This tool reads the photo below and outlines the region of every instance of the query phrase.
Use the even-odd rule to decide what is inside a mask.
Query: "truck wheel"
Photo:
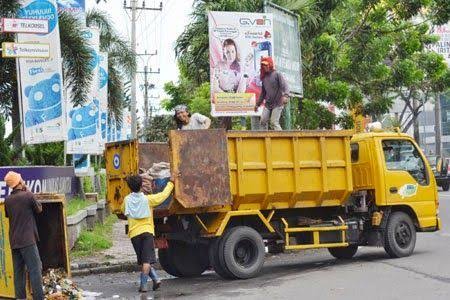
[[[165,271],[169,274],[176,277],[182,277],[181,273],[176,269],[171,259],[169,259],[169,249],[158,249],[158,256],[159,262],[164,271]]]
[[[358,249],[358,246],[356,245],[350,245],[346,247],[338,247],[328,248],[329,253],[334,257],[338,259],[351,259],[356,253]]]
[[[443,191],[449,191],[450,187],[450,184],[447,182],[443,184],[442,187]]]
[[[390,257],[395,258],[405,257],[411,255],[414,250],[416,241],[416,231],[413,223],[410,217],[406,213],[402,212],[393,212],[389,217],[385,231],[384,244],[385,251],[387,252]]]
[[[265,251],[263,239],[259,233],[252,228],[245,226],[239,226],[231,229],[227,235],[223,238],[223,256],[226,268],[233,276],[239,279],[245,279],[253,277],[260,271],[264,263]]]
[[[178,241],[171,241],[169,244],[169,259],[172,261],[173,265],[180,275],[179,277],[193,277],[201,275],[209,266],[209,260],[204,258],[208,256],[208,250],[206,245],[196,244],[189,244],[184,242]]]
[[[231,279],[235,278],[232,275],[226,268],[221,261],[223,261],[223,250],[219,252],[219,246],[222,239],[221,238],[217,238],[210,244],[209,253],[209,260],[215,272],[221,277],[225,279]],[[219,258],[219,255],[222,255],[222,259]]]

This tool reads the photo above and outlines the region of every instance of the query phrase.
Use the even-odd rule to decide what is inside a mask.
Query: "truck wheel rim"
[[[395,239],[398,245],[402,248],[407,248],[410,244],[412,235],[411,230],[409,226],[406,222],[401,222],[396,226],[395,233]]]
[[[247,239],[243,239],[238,242],[235,247],[234,252],[234,258],[237,263],[241,266],[246,267],[252,266],[257,257],[256,245],[251,240]]]

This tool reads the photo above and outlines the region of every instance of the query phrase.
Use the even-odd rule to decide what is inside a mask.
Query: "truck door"
[[[436,185],[433,177],[421,151],[408,139],[385,139],[381,140],[384,162],[386,204],[391,205],[402,204],[410,206],[417,214],[421,227],[436,226]]]

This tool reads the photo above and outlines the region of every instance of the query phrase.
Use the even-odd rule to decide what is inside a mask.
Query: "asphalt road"
[[[180,279],[171,277],[163,272],[159,272],[165,280],[160,291],[140,295],[137,291],[138,287],[138,273],[123,273],[96,275],[74,278],[82,289],[103,294],[96,299],[171,299],[175,298],[190,299],[228,299],[232,298],[249,299],[365,299],[450,299],[450,193],[440,192],[440,214],[443,224],[443,229],[435,233],[419,233],[414,254],[410,257],[398,259],[389,259],[382,248],[360,248],[352,261],[340,262],[331,257],[326,250],[299,252],[268,257],[260,276],[249,280],[233,281],[223,280],[213,272],[209,272],[196,279]]]

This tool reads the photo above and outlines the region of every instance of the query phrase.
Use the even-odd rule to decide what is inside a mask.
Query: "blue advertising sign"
[[[20,33],[16,35],[16,42],[26,44],[49,44],[50,57],[42,59],[30,58],[18,58],[18,70],[17,74],[20,88],[21,118],[23,126],[22,131],[23,141],[28,144],[35,144],[52,142],[65,140],[65,126],[64,117],[66,109],[66,103],[63,99],[63,87],[62,64],[58,20],[58,15],[56,7],[56,0],[24,0],[18,13],[18,17],[28,19],[48,20],[49,30],[47,34],[34,34]]]

